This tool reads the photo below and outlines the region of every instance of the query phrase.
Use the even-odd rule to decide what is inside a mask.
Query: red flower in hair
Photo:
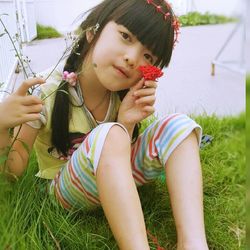
[[[155,81],[159,78],[164,74],[161,69],[155,66],[148,65],[150,66],[141,66],[137,69],[142,73],[143,78],[146,80],[150,80]]]

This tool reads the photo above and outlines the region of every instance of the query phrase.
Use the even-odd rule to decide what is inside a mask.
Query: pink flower
[[[69,73],[68,71],[64,71],[63,74],[63,80],[67,82],[72,86],[76,86],[77,82],[77,74],[73,72]]]
[[[142,77],[146,80],[156,81],[159,78],[164,74],[161,69],[155,66],[150,65],[148,66],[141,66],[137,69],[142,73]]]

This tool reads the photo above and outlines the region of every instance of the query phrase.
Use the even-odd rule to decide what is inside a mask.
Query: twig
[[[11,95],[11,92],[10,92],[6,90],[1,90],[0,93],[6,93],[10,95]]]
[[[54,236],[47,224],[43,221],[44,226],[45,226],[49,233],[55,243],[58,250],[61,250],[60,244],[59,243]]]
[[[18,58],[23,68],[26,78],[28,78],[28,74],[27,73],[25,70],[22,58],[21,58],[17,49],[14,42],[13,41],[13,40],[10,34],[7,29],[7,28],[1,19],[0,17],[0,21],[3,27],[4,27],[4,31],[5,31],[9,38],[16,53],[16,55]]]
[[[8,150],[7,155],[7,159],[9,158],[9,155],[14,144],[17,139],[18,136],[21,130],[22,126],[21,124],[20,126],[17,133],[12,142]],[[6,160],[3,167],[3,172],[6,173],[7,173],[6,168],[7,170],[7,161],[8,160]],[[14,176],[17,178],[15,175]],[[9,174],[11,174],[10,172]]]

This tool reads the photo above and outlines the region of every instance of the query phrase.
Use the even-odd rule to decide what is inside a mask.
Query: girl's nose
[[[134,62],[129,56],[125,55],[124,58],[124,60],[129,67],[134,68],[134,64],[136,64]]]
[[[138,63],[138,59],[139,57],[138,53],[134,52],[132,53],[128,53],[124,55],[124,60],[126,63],[130,68],[134,68],[136,67]]]

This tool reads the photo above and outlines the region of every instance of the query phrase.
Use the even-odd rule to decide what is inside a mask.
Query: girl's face
[[[100,35],[93,49],[92,54],[92,63],[96,65],[94,69],[96,76],[102,85],[107,89],[113,91],[117,91],[127,89],[133,86],[140,80],[141,76],[140,72],[138,70],[138,66],[149,65],[156,63],[157,58],[145,47],[123,26],[111,21],[105,26]]]

